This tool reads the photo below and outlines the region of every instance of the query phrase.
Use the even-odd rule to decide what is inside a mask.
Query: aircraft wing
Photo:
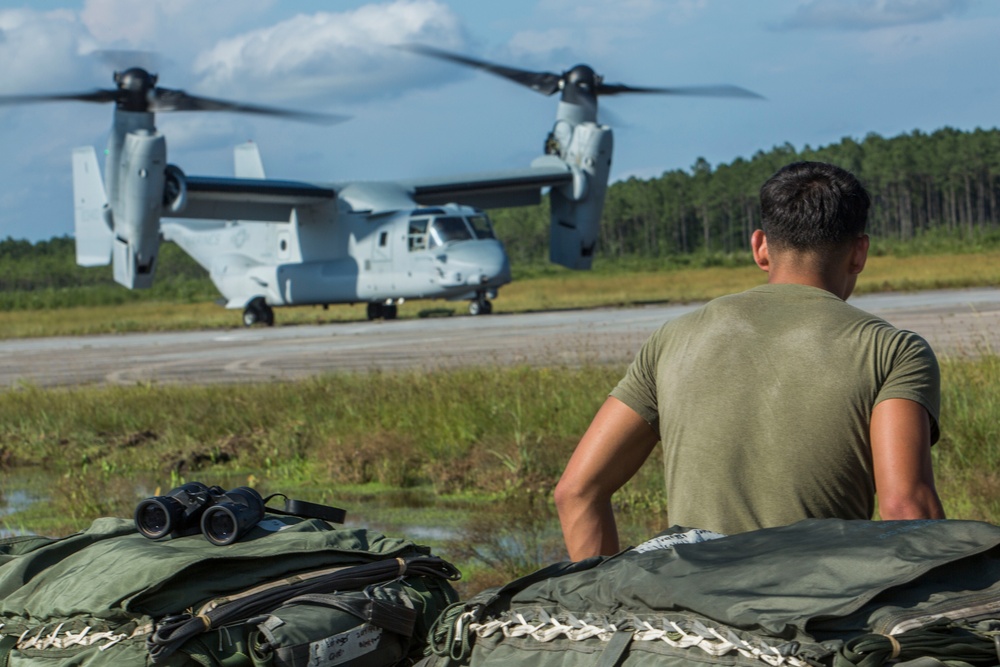
[[[186,177],[186,204],[179,213],[164,211],[163,217],[201,219],[288,222],[293,208],[332,202],[339,195],[355,208],[379,212],[403,209],[411,202],[424,206],[456,202],[480,208],[496,208],[530,205],[540,203],[542,189],[548,187],[574,186],[578,174],[566,163],[550,155],[536,160],[531,167],[523,169],[381,183],[349,183],[336,187],[305,182],[249,178]]]
[[[164,211],[163,217],[204,219],[288,222],[293,208],[330,202],[336,198],[336,191],[331,187],[304,182],[269,179],[237,178],[194,177],[185,177],[187,203],[179,213]]]
[[[541,190],[546,187],[572,186],[574,182],[574,173],[570,166],[557,158],[549,156],[536,160],[531,168],[424,180],[420,179],[406,181],[402,184],[409,188],[415,201],[422,205],[437,205],[454,202],[481,208],[498,208],[538,204],[541,200]]]

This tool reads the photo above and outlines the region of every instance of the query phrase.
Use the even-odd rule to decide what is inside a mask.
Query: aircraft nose
[[[445,275],[450,278],[453,283],[473,286],[480,285],[498,286],[511,281],[511,271],[508,259],[501,243],[492,239],[463,243],[449,248],[444,258]]]

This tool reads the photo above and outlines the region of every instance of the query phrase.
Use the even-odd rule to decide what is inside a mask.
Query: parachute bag
[[[450,582],[459,579],[459,571],[421,545],[362,529],[338,529],[326,521],[269,513],[238,540],[221,547],[197,533],[152,541],[138,532],[133,520],[99,518],[84,532],[58,539],[33,538],[0,544],[0,667],[147,667],[152,664],[179,667],[331,666],[381,667],[421,658],[428,629],[442,610],[459,599]]]
[[[731,667],[880,667],[897,663],[897,667],[993,667],[1000,664],[1000,527],[983,522],[952,520],[875,521],[812,519],[785,526],[725,536],[678,528],[616,555],[569,563],[559,563],[451,606],[439,618],[429,639],[430,653],[418,667],[498,667],[515,664],[536,667],[688,667],[692,665]]]

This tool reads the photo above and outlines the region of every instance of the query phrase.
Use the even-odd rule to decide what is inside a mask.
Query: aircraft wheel
[[[367,318],[369,321],[377,319],[383,317],[383,307],[384,307],[382,303],[367,303]]]
[[[383,307],[383,315],[384,319],[389,320],[393,320],[397,318],[398,310],[397,305],[387,305]]]
[[[261,321],[268,326],[273,326],[275,321],[274,311],[270,306],[266,304],[262,304],[261,315],[262,313]]]
[[[482,303],[482,314],[492,314],[492,302],[483,298]]]
[[[266,302],[263,297],[254,297],[247,305],[243,313],[243,322],[246,327],[250,327],[258,323],[262,323],[268,326],[273,326],[274,320],[274,315],[273,310]]]
[[[470,315],[476,316],[488,313],[487,312],[487,301],[483,299],[477,299],[470,302],[468,310]]]

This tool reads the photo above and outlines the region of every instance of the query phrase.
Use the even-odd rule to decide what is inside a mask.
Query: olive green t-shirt
[[[712,301],[702,308],[668,322],[648,339],[612,395],[633,409],[659,432],[663,446],[669,519],[672,524],[711,530],[727,534],[792,523],[805,518],[871,519],[875,495],[869,430],[873,407],[884,399],[903,398],[921,403],[931,416],[932,442],[937,440],[941,382],[937,360],[924,339],[852,306],[825,290],[804,285],[770,284]]]

